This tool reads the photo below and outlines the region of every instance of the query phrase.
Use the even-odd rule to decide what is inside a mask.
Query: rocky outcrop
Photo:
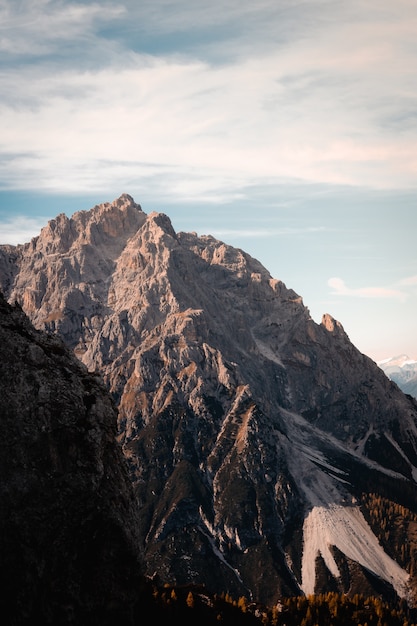
[[[328,315],[317,325],[300,297],[249,255],[209,236],[175,232],[166,214],[146,213],[126,194],[117,201],[50,222],[34,240],[24,246],[0,248],[0,280],[9,300],[19,302],[37,327],[60,335],[89,370],[102,374],[120,413],[118,430],[140,510],[138,523],[147,573],[170,583],[205,583],[209,588],[272,603],[281,595],[330,589],[350,590],[371,576],[398,595],[408,595],[410,561],[396,568],[394,551],[374,544],[373,533],[359,506],[360,493],[372,490],[412,508],[416,500],[417,450],[417,405],[386,378],[380,369],[352,345],[341,324]],[[338,540],[354,525],[351,550]],[[312,536],[325,532],[331,546],[330,552]],[[359,530],[367,528],[369,550],[362,550]]]
[[[0,295],[0,380],[1,384],[0,405],[1,436],[0,443],[0,611],[2,623],[17,626],[29,624],[132,624],[140,605],[141,590],[144,585],[139,566],[139,545],[137,533],[137,510],[123,456],[116,441],[116,410],[101,381],[77,361],[58,337],[36,331],[20,308],[12,308]]]

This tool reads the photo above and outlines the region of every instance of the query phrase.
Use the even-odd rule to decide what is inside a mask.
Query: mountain
[[[401,356],[392,357],[378,362],[378,364],[388,377],[396,383],[403,392],[417,398],[417,361],[411,359],[406,355],[399,355]]]
[[[18,301],[36,327],[59,335],[89,370],[101,374],[118,408],[118,431],[139,511],[137,526],[146,573],[167,584],[203,584],[213,592],[225,592],[270,604],[285,596],[333,591],[401,597],[413,603],[416,591],[417,519],[417,402],[402,393],[377,365],[353,346],[340,323],[326,313],[317,325],[300,297],[249,255],[210,236],[176,232],[166,214],[146,213],[126,194],[116,200],[67,217],[62,214],[45,226],[38,237],[23,246],[0,246],[0,287],[10,302]]]
[[[35,330],[20,308],[11,308],[0,294],[0,379],[1,383],[0,406],[1,429],[0,452],[0,553],[1,557],[0,592],[0,610],[3,624],[23,625],[30,624],[130,624],[144,584],[139,561],[140,548],[137,527],[137,508],[125,462],[116,440],[116,410],[102,383],[82,366],[58,338]]]
[[[267,606],[258,616],[245,605],[234,605],[226,598],[209,595],[205,589],[193,587],[161,588],[145,579],[141,571],[141,552],[138,540],[138,508],[124,458],[116,439],[116,411],[111,399],[99,378],[85,369],[58,337],[35,330],[19,306],[9,306],[0,293],[0,342],[2,353],[0,364],[0,419],[2,436],[0,442],[0,555],[2,567],[0,577],[0,610],[4,626],[30,626],[37,624],[56,626],[131,626],[156,621],[209,626],[222,622],[225,626],[259,626],[269,622]]]
[[[403,392],[407,394],[412,396],[417,399],[417,373],[415,376],[406,382],[401,384],[401,388]]]

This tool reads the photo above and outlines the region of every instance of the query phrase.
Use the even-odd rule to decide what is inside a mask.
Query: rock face
[[[0,558],[1,562],[0,609],[3,623],[17,626],[29,624],[131,624],[143,581],[138,566],[139,546],[137,532],[137,511],[123,456],[116,442],[116,411],[109,396],[96,376],[87,372],[58,338],[35,330],[20,308],[11,308],[0,295],[0,380],[1,384],[0,407],[1,430],[0,451]]]
[[[100,371],[119,409],[119,434],[140,509],[138,524],[147,573],[170,583],[201,582],[210,588],[270,603],[283,594],[331,590],[355,592],[368,591],[410,597],[414,584],[410,573],[414,556],[399,558],[395,547],[389,546],[361,501],[362,494],[371,492],[414,513],[417,500],[417,404],[391,383],[377,365],[353,347],[341,324],[326,314],[319,325],[312,320],[300,297],[248,255],[209,236],[175,232],[166,214],[146,214],[126,194],[114,202],[51,221],[32,242],[19,247],[0,246],[0,286],[10,301],[18,301],[37,327],[60,335],[90,371]],[[411,519],[404,512],[404,541],[412,542]]]

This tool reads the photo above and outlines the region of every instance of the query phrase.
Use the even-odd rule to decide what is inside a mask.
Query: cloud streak
[[[0,220],[0,245],[7,244],[16,245],[26,243],[39,234],[41,230],[46,224],[46,218],[30,218],[22,216],[18,216],[12,219],[4,220]]]
[[[405,291],[393,288],[381,287],[372,287],[352,288],[348,287],[342,279],[338,277],[333,277],[328,280],[328,286],[334,290],[330,293],[333,295],[346,297],[371,298],[392,299],[404,302],[407,300],[409,294]]]
[[[44,57],[49,54],[54,55],[58,54],[62,58],[62,48],[66,43],[81,44],[84,49],[86,43],[93,44],[98,42],[95,33],[98,26],[104,22],[120,18],[127,12],[123,6],[118,7],[96,2],[85,4],[62,0],[22,0],[18,3],[6,0],[1,3],[0,11],[0,52],[13,56]]]
[[[399,285],[404,286],[417,286],[417,275],[413,275],[415,276],[410,276],[402,279],[399,281]]]

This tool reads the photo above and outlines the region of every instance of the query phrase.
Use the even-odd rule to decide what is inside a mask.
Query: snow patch
[[[377,576],[391,584],[400,597],[407,597],[407,583],[409,576],[398,564],[385,553],[362,514],[359,508],[354,506],[344,506],[337,504],[330,504],[326,506],[317,506],[312,509],[305,520],[303,529],[304,543],[302,562],[302,589],[306,595],[313,594],[315,589],[316,569],[316,558],[320,554],[330,572],[336,578],[340,577],[340,573],[330,547],[335,546],[347,557],[357,562]]]
[[[405,366],[412,365],[412,366],[417,365],[417,361],[415,359],[411,359],[408,355],[403,354],[395,357],[390,357],[376,362],[379,367],[384,366],[396,366],[400,368]]]

